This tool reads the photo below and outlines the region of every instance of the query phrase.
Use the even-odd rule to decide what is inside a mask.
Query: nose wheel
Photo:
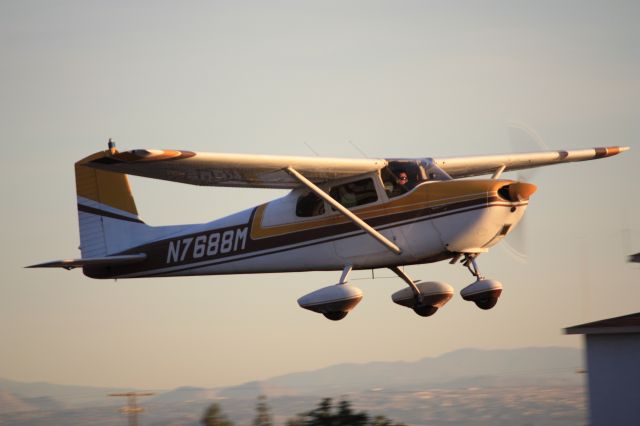
[[[463,289],[460,294],[464,300],[471,301],[475,303],[477,307],[483,310],[489,310],[495,306],[502,292],[502,284],[495,280],[487,279],[480,275],[479,269],[475,259],[478,253],[465,253],[462,263],[476,279],[476,281]]]
[[[475,259],[479,255],[476,253],[465,253],[462,263],[477,280],[481,280],[485,278],[480,275],[478,266]]]

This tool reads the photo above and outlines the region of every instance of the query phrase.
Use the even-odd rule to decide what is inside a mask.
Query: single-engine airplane
[[[30,267],[82,268],[85,275],[94,278],[123,278],[335,270],[342,272],[338,282],[297,299],[299,305],[333,320],[343,319],[362,299],[362,291],[347,282],[351,270],[389,268],[409,286],[391,295],[394,302],[412,309],[420,316],[431,316],[451,299],[454,288],[443,282],[420,282],[407,276],[401,266],[449,260],[452,265],[460,261],[476,279],[461,291],[462,299],[474,302],[481,310],[494,307],[502,291],[502,283],[481,276],[475,259],[498,243],[514,229],[522,217],[536,186],[530,183],[499,179],[503,172],[563,163],[599,159],[628,151],[628,146],[497,155],[439,158],[360,159],[269,156],[144,149],[118,152],[110,139],[109,149],[86,157],[75,164],[81,258],[41,263]],[[264,204],[207,223],[158,227],[145,224],[139,216],[126,174],[196,185],[212,186],[291,189],[287,195]],[[488,178],[462,179],[489,174]]]

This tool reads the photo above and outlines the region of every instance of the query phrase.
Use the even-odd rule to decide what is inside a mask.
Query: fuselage
[[[505,190],[511,184],[522,185],[509,180],[473,179],[472,180],[424,181],[405,194],[390,198],[378,184],[376,200],[349,209],[401,248],[401,254],[393,253],[338,212],[325,205],[320,213],[300,215],[300,201],[304,194],[303,190],[294,190],[285,196],[262,205],[204,224],[168,228],[162,237],[124,251],[118,254],[146,253],[146,260],[136,264],[105,267],[84,267],[84,274],[96,278],[120,278],[309,271],[314,270],[342,270],[347,264],[356,269],[369,269],[399,265],[433,262],[450,258],[459,253],[480,253],[495,245],[516,226],[528,204],[528,200],[515,197]]]

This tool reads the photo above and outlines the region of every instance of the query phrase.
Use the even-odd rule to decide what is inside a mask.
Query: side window
[[[391,172],[389,168],[386,167],[381,170],[381,176],[386,194],[390,198],[398,196],[408,192],[408,190],[399,184],[397,176]]]
[[[314,193],[310,192],[309,194],[303,195],[299,197],[296,206],[296,215],[299,217],[311,217],[320,215],[324,214],[324,201],[320,198]]]
[[[330,196],[339,202],[339,203],[348,208],[362,205],[374,202],[378,200],[378,198],[373,180],[370,178],[369,178],[332,187],[330,191]]]

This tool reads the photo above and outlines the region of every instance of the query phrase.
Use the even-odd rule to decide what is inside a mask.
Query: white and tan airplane
[[[356,159],[268,156],[143,149],[118,152],[111,140],[108,150],[89,156],[75,163],[81,258],[41,263],[30,267],[82,268],[85,275],[94,278],[124,278],[333,270],[342,272],[338,283],[307,294],[298,300],[300,306],[335,320],[343,319],[361,300],[363,291],[347,283],[350,270],[389,268],[409,285],[391,296],[394,302],[412,309],[421,316],[430,316],[451,299],[454,289],[444,282],[415,282],[403,272],[402,266],[448,260],[452,264],[460,261],[476,279],[461,291],[462,298],[473,302],[482,309],[492,309],[502,292],[502,285],[497,281],[481,277],[475,259],[498,243],[513,230],[522,217],[536,185],[499,178],[503,172],[563,163],[605,158],[626,151],[629,147],[615,147],[467,157],[400,159]],[[272,201],[208,223],[158,227],[146,225],[139,216],[126,174],[196,185],[291,189],[287,195]],[[462,179],[489,174],[488,178]]]

